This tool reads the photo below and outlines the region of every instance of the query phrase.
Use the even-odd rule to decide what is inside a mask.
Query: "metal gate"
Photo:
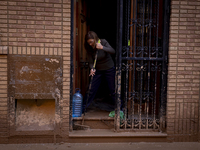
[[[166,106],[167,60],[169,29],[169,11],[170,1],[168,0],[118,0],[118,25],[117,38],[116,71],[116,93],[117,108],[115,122],[115,130],[145,130],[164,131],[165,129]],[[120,117],[121,110],[125,115]]]

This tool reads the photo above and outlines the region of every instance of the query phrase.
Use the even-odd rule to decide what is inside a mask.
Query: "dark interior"
[[[96,32],[99,38],[102,39],[106,39],[113,48],[116,49],[116,41],[117,21],[117,1],[115,0],[88,0],[86,1],[87,13],[87,17],[86,15],[87,21],[87,25],[89,30]],[[108,109],[110,108],[109,105],[110,99],[109,94],[109,90],[106,82],[102,82],[102,83],[97,93],[95,100],[93,104],[100,107],[102,109],[110,110]],[[114,63],[115,61],[115,57],[113,54],[112,58],[113,56]],[[115,107],[111,108],[112,109]],[[106,106],[105,104],[106,102]]]

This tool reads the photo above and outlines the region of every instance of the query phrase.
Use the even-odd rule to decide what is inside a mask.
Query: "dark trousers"
[[[95,96],[100,85],[103,77],[105,77],[105,78],[107,82],[107,86],[109,87],[109,92],[110,92],[113,103],[115,103],[115,67],[110,68],[112,69],[104,70],[96,70],[95,74],[93,78],[91,87],[90,91],[89,91],[85,94],[84,98],[83,107],[83,112],[85,109],[85,107],[87,108],[91,103],[95,97]],[[89,92],[89,96],[87,104],[87,106],[86,106],[87,96],[88,96],[88,92]],[[106,87],[105,89],[107,89]]]

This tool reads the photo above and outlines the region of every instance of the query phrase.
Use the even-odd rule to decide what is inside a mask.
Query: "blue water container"
[[[75,94],[73,95],[72,108],[72,115],[73,119],[75,117],[81,117],[82,113],[82,105],[83,97],[81,93],[80,94],[80,89],[77,88],[75,91]]]

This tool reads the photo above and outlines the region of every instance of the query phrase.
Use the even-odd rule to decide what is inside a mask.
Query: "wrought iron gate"
[[[118,0],[118,17],[117,48],[116,61],[117,59],[116,68],[116,93],[117,108],[115,122],[115,130],[134,130],[139,129],[143,130],[146,129],[164,131],[165,127],[166,105],[167,62],[169,27],[169,8],[170,0],[124,0],[126,1]],[[124,112],[124,117],[120,116],[120,110]]]

